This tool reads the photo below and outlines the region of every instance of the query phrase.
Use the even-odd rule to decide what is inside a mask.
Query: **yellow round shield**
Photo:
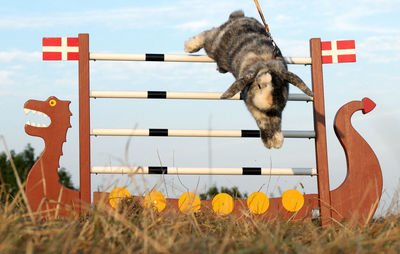
[[[187,192],[188,193],[183,193],[179,198],[179,203],[178,201],[179,208],[182,213],[188,214],[197,212],[200,208],[201,207],[201,203],[200,199],[197,195],[193,193]]]
[[[269,200],[268,196],[264,193],[260,192],[254,192],[248,197],[247,202],[248,209],[254,214],[262,214],[266,212],[269,207]]]
[[[234,205],[234,201],[232,197],[228,194],[224,193],[220,193],[215,196],[212,201],[212,205],[214,212],[218,214],[219,215],[225,215],[229,214],[233,211]]]
[[[122,198],[129,197],[131,196],[130,192],[126,189],[121,187],[117,187],[112,190],[111,191],[109,195],[109,202],[112,207],[117,207],[120,202]]]
[[[145,195],[144,202],[144,206],[147,208],[153,207],[154,211],[156,211],[160,212],[164,210],[166,206],[166,199],[164,195],[159,191],[151,191],[151,192]]]
[[[297,190],[290,189],[292,190],[290,190],[285,191],[282,195],[282,204],[285,209],[291,212],[294,212],[298,211],[303,207],[304,203],[304,196]]]

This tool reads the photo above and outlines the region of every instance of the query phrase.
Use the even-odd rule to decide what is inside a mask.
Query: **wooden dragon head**
[[[66,101],[60,100],[53,96],[44,101],[34,100],[28,100],[24,105],[24,110],[26,115],[30,112],[40,115],[44,117],[49,117],[51,121],[49,125],[45,124],[35,123],[28,121],[25,126],[25,131],[28,135],[41,137],[45,140],[51,137],[64,137],[63,141],[65,142],[66,133],[67,129],[71,127],[70,120],[71,113],[69,109],[70,101]]]

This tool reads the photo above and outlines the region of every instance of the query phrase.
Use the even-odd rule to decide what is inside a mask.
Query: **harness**
[[[270,33],[268,25],[265,20],[261,9],[259,5],[258,0],[254,0],[256,6],[260,16],[262,20],[265,27],[266,33],[270,40],[271,40],[273,47],[273,59],[277,59],[276,58],[278,52],[278,49],[276,44],[273,39]],[[247,86],[241,91],[240,96],[240,97],[242,100],[246,100],[249,88],[249,86]]]

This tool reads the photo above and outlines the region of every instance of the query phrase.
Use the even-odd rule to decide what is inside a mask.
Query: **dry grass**
[[[289,222],[278,221],[272,222],[267,222],[249,217],[238,219],[232,216],[218,217],[212,214],[192,215],[178,214],[174,216],[160,215],[143,207],[131,199],[124,200],[118,210],[102,205],[95,206],[87,216],[75,219],[71,218],[65,218],[33,221],[23,201],[22,196],[18,195],[13,201],[0,204],[0,253],[400,253],[400,222],[399,217],[395,216],[377,220],[363,227],[349,227],[344,224],[329,228],[322,228],[313,223]],[[3,199],[7,194],[0,192]]]
[[[173,216],[159,214],[150,209],[146,209],[133,199],[124,199],[117,210],[103,204],[96,205],[90,212],[83,217],[77,218],[55,218],[44,220],[37,217],[26,205],[26,197],[23,190],[24,186],[18,178],[20,192],[11,199],[5,191],[4,185],[0,184],[0,253],[186,253],[325,253],[400,253],[400,215],[393,215],[378,219],[369,224],[362,227],[354,227],[344,223],[327,228],[322,228],[316,223],[277,221],[267,222],[244,213],[240,218],[232,216],[216,216],[212,211],[208,214],[186,215],[179,213]]]

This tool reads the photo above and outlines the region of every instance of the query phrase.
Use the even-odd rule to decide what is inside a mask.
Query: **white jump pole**
[[[210,100],[220,100],[222,93],[216,92],[180,92],[158,91],[90,91],[90,98],[120,98],[151,99],[187,99]],[[289,94],[288,99],[290,101],[312,101],[312,98],[304,94]],[[241,100],[240,92],[234,96],[227,100]]]
[[[181,137],[260,137],[259,130],[194,130],[160,129],[93,129],[91,135],[94,136],[158,136]],[[282,131],[285,138],[315,138],[315,131]]]
[[[205,55],[197,55],[175,54],[142,54],[120,53],[90,53],[89,58],[90,60],[117,61],[153,61],[176,62],[214,62],[214,60]],[[284,57],[286,63],[291,64],[296,64],[311,65],[311,57]]]
[[[235,168],[211,168],[189,167],[123,167],[111,166],[107,167],[93,166],[91,172],[93,174],[158,174],[181,175],[289,175],[304,175],[313,176],[318,174],[316,168],[257,168],[253,167]]]

